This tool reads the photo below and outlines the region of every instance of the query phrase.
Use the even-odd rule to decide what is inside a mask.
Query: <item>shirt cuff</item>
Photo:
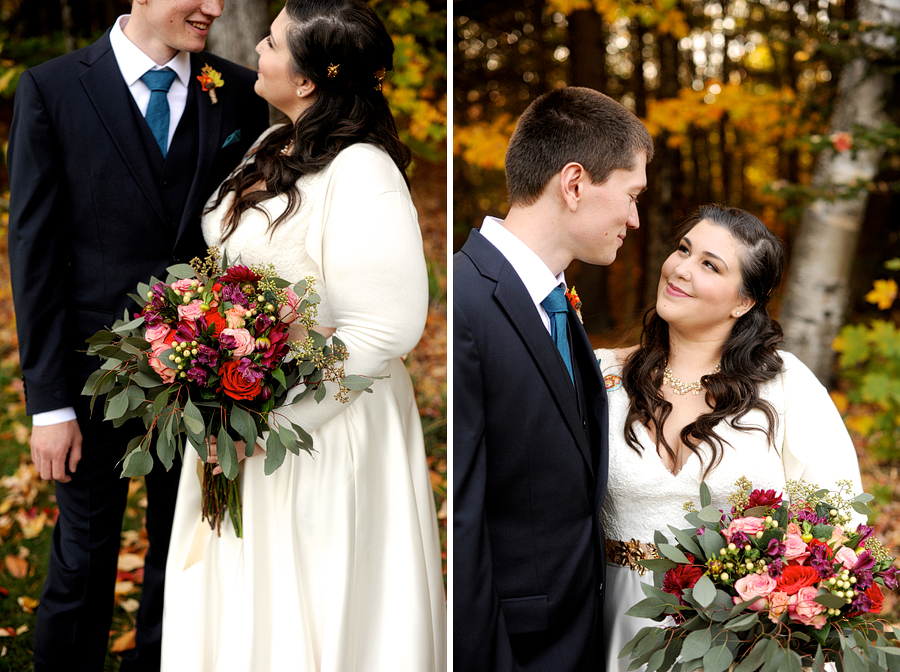
[[[76,414],[73,406],[34,414],[32,417],[33,426],[45,426],[59,424],[76,419]]]

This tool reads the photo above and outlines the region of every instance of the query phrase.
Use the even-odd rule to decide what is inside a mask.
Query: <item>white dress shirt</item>
[[[121,73],[142,115],[146,114],[151,93],[147,85],[139,78],[148,70],[168,67],[175,72],[176,76],[167,94],[170,111],[168,143],[170,144],[186,106],[191,67],[189,53],[180,50],[166,65],[158,65],[122,32],[130,16],[125,14],[117,19],[110,33],[110,43]],[[75,408],[67,407],[32,415],[33,426],[46,426],[76,419]]]
[[[554,288],[561,285],[566,288],[564,272],[555,276],[547,266],[531,248],[503,226],[502,220],[488,216],[483,222],[480,232],[488,242],[494,245],[513,267],[525,286],[548,333],[551,333],[550,317],[541,304]]]

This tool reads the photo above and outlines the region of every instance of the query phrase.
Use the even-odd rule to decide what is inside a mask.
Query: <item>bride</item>
[[[610,439],[608,490],[600,513],[607,536],[607,577],[604,616],[607,651],[607,672],[625,672],[631,661],[617,655],[641,628],[656,622],[624,615],[631,606],[644,598],[639,581],[653,583],[650,571],[641,575],[635,561],[648,551],[656,529],[671,537],[667,526],[685,528],[683,503],[698,500],[700,483],[705,481],[712,492],[712,504],[724,509],[737,479],[744,475],[756,487],[781,491],[789,478],[835,489],[837,480],[852,480],[854,495],[862,492],[859,469],[853,444],[830,397],[809,369],[792,354],[778,349],[782,339],[781,326],[768,315],[767,304],[780,280],[784,263],[782,243],[755,217],[741,209],[704,205],[684,226],[676,249],[662,265],[655,308],[646,313],[640,345],[624,350],[597,350],[608,390]]]
[[[243,539],[237,539],[226,517],[220,538],[200,523],[200,492],[195,469],[185,466],[181,479],[166,577],[162,670],[235,672],[297,670],[312,672],[444,670],[445,664],[445,607],[439,537],[420,424],[412,388],[401,358],[415,346],[423,331],[427,307],[427,279],[420,232],[404,174],[411,153],[400,140],[380,87],[385,71],[392,67],[393,43],[376,13],[362,0],[289,0],[260,45],[257,93],[289,117],[290,123],[269,128],[211,201],[202,223],[206,241],[223,249],[234,264],[273,264],[278,275],[293,283],[312,274],[320,297],[317,322],[347,345],[346,373],[378,377],[370,394],[352,393],[347,405],[328,396],[318,405],[310,396],[276,412],[312,433],[316,453],[292,455],[271,476],[265,476],[262,449],[242,463]]]

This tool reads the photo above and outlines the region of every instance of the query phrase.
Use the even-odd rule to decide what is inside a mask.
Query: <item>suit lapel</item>
[[[196,79],[203,64],[201,55],[191,54],[191,78],[188,86],[189,92],[188,104],[197,105],[199,140],[199,152],[197,166],[181,220],[179,224],[178,237],[182,235],[189,223],[194,219],[199,208],[203,206],[206,196],[204,189],[218,149],[222,121],[223,105],[221,100],[215,106],[208,94],[202,91]],[[228,94],[219,91],[219,97]]]
[[[494,296],[518,332],[546,383],[564,419],[589,470],[593,473],[590,447],[584,427],[578,411],[578,401],[575,389],[559,353],[537,314],[533,303],[517,273],[498,252],[502,265],[496,278],[497,284]]]
[[[86,62],[89,66],[79,78],[97,113],[137,184],[162,221],[167,222],[162,201],[145,152],[139,129],[133,124],[133,115],[127,112],[129,106],[133,105],[133,99],[124,81],[109,42],[108,33],[86,52]]]

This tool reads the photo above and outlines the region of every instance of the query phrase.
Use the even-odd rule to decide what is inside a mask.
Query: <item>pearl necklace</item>
[[[699,395],[703,387],[699,379],[689,383],[685,383],[675,376],[667,365],[664,370],[663,383],[671,386],[673,392],[677,395],[683,395],[689,392],[695,395]],[[708,375],[718,374],[721,370],[720,364],[717,364],[713,370]]]

